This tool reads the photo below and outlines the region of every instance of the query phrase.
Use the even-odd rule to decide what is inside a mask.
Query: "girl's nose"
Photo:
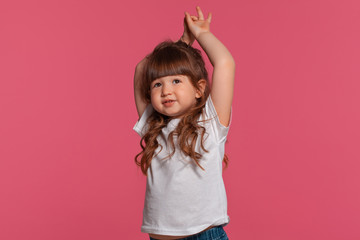
[[[171,94],[172,90],[170,86],[167,85],[169,84],[164,84],[162,88],[162,93],[161,91],[162,95],[162,96],[166,96]]]

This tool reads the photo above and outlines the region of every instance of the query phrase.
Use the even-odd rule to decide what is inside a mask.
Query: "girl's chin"
[[[181,113],[176,113],[164,112],[156,111],[159,113],[168,117],[173,118],[179,118],[183,116],[185,114]]]

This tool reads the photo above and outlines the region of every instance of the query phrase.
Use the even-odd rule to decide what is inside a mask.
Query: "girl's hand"
[[[186,16],[184,19],[184,30],[183,34],[180,39],[182,41],[189,45],[192,45],[195,40],[195,37],[194,36],[189,29],[186,19]],[[195,18],[194,19],[195,21]]]
[[[191,15],[187,12],[185,12],[185,18],[187,25],[188,28],[192,34],[196,39],[200,36],[200,34],[207,32],[210,32],[210,24],[212,16],[211,12],[210,14],[209,12],[207,19],[204,19],[204,16],[199,6],[196,8],[198,16],[189,16]]]

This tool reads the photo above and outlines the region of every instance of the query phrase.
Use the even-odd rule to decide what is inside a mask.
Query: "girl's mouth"
[[[173,105],[175,101],[176,100],[165,100],[163,103],[164,106],[169,107]]]

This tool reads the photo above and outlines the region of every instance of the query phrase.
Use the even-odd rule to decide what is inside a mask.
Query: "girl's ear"
[[[201,98],[203,96],[206,86],[207,83],[206,80],[202,79],[200,79],[197,83],[199,89],[196,89],[196,98]]]

